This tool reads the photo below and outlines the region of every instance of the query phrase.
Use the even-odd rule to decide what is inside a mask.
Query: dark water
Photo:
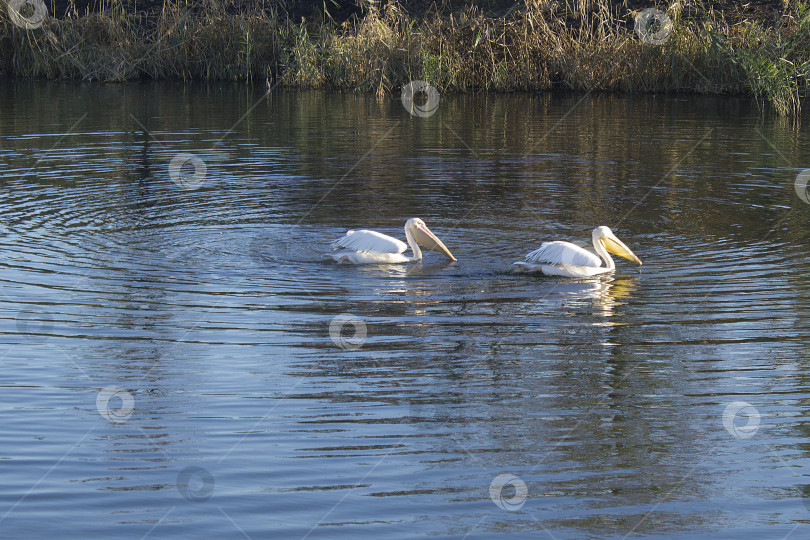
[[[271,93],[240,86],[5,84],[0,88],[0,156],[2,160],[0,334],[0,537],[61,537],[408,538],[420,536],[467,538],[618,538],[623,537],[804,538],[810,535],[810,353],[810,275],[807,270],[810,208],[795,191],[796,175],[810,164],[807,125],[761,115],[755,104],[731,99],[584,95],[443,96],[434,116],[410,116],[398,99],[321,93]],[[586,240],[596,225],[609,225],[645,263],[640,268],[620,258],[616,274],[581,281],[512,275],[509,264],[548,238]],[[403,238],[402,224],[412,216],[422,217],[460,260],[453,264],[430,252],[420,265],[339,267],[326,258],[329,243],[349,228],[372,228]],[[173,183],[168,166],[184,152],[199,157],[206,172],[185,165]]]

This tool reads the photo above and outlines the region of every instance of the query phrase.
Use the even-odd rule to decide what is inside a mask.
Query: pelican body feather
[[[430,231],[422,220],[418,218],[410,218],[404,226],[407,243],[387,235],[372,230],[350,230],[341,238],[332,242],[332,247],[339,250],[332,254],[332,258],[339,263],[364,264],[393,264],[404,263],[421,260],[422,254],[419,244],[442,253],[454,262],[456,259],[438,238]],[[403,253],[409,248],[413,251],[413,256],[408,256]]]
[[[551,275],[569,277],[587,277],[613,271],[615,264],[609,252],[635,262],[642,264],[639,258],[605,226],[601,226],[594,229],[592,233],[592,242],[597,254],[591,252],[570,242],[560,241],[545,242],[537,249],[527,254],[524,260],[512,264],[523,270]],[[604,260],[605,266],[601,266]]]

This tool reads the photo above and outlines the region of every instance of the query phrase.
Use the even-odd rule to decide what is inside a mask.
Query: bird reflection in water
[[[603,276],[584,280],[570,281],[561,281],[555,285],[553,292],[560,302],[559,309],[563,311],[570,311],[580,313],[589,307],[593,309],[593,314],[601,316],[593,325],[598,326],[616,326],[623,323],[607,320],[615,315],[615,311],[618,307],[626,304],[638,287],[637,277],[631,276]]]

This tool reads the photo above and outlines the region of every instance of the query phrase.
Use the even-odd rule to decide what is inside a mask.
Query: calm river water
[[[240,85],[135,84],[120,86],[4,82],[0,88],[1,219],[0,304],[0,537],[55,537],[442,538],[807,538],[810,534],[810,203],[796,176],[810,164],[810,126],[761,115],[755,104],[734,99],[584,95],[442,96],[434,115],[411,116],[399,99],[340,94],[272,92]],[[512,274],[509,265],[546,239],[587,240],[596,225],[608,225],[645,263],[640,267],[619,258],[615,275],[571,281]],[[359,267],[333,264],[328,245],[348,228],[372,228],[401,238],[408,217],[422,217],[458,258],[456,264],[429,252],[421,264]]]

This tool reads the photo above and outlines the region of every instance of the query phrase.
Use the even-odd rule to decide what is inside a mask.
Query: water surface
[[[800,538],[810,534],[809,390],[810,280],[807,274],[810,207],[797,196],[793,180],[810,161],[806,124],[763,116],[754,104],[733,99],[583,95],[443,96],[434,116],[412,117],[397,100],[347,94],[273,92],[230,85],[135,84],[119,86],[6,82],[0,88],[1,267],[0,532],[5,539],[38,536],[320,538],[502,537],[601,538],[633,537]],[[596,225],[609,225],[645,263],[640,267],[620,259],[612,275],[576,281],[515,275],[509,267],[545,239],[587,240]],[[350,228],[372,228],[404,239],[403,222],[421,216],[459,259],[455,264],[432,252],[418,264],[359,267],[336,265],[328,258],[329,242]],[[199,178],[186,165],[179,185],[169,177],[169,162],[183,152],[198,156],[207,169]]]

